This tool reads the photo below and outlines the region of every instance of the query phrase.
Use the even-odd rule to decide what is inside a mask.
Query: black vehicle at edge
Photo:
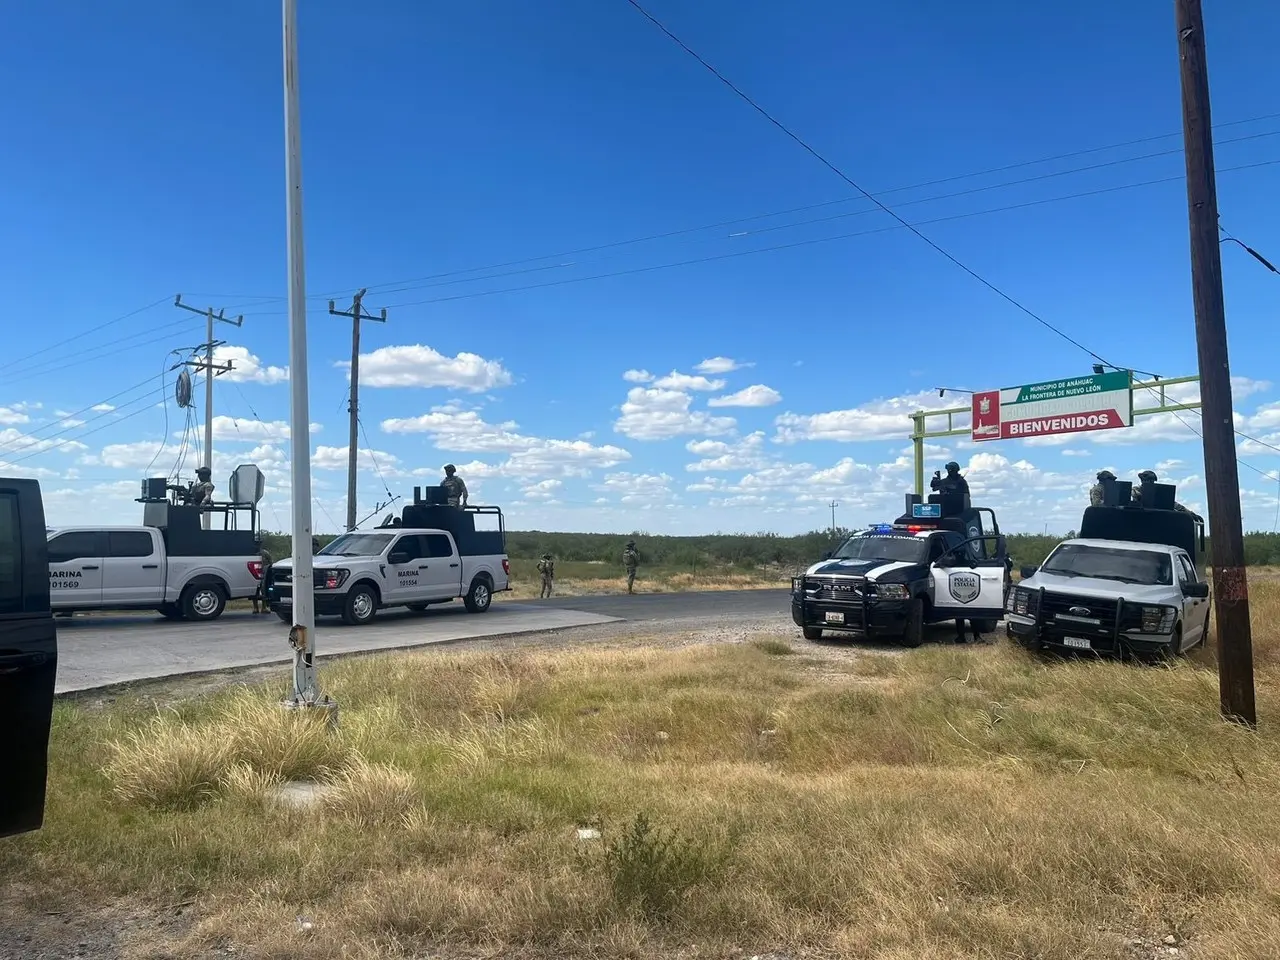
[[[966,496],[934,493],[925,503],[919,495],[907,494],[905,513],[892,524],[882,524],[848,538],[841,547],[792,581],[791,617],[807,639],[818,640],[825,630],[899,639],[906,647],[920,645],[925,624],[968,619],[982,632],[992,632],[1003,614],[1011,567],[993,510],[969,507]]]
[[[36,480],[0,478],[0,733],[0,838],[41,828],[44,815],[48,751],[57,664],[56,628],[50,605],[45,519],[40,488]]]

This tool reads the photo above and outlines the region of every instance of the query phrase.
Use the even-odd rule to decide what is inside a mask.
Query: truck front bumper
[[[1040,622],[1035,618],[1005,612],[1006,631],[1016,641],[1028,648],[1049,650],[1062,653],[1072,652],[1093,654],[1098,656],[1120,658],[1128,655],[1151,656],[1168,652],[1173,638],[1168,634],[1145,634],[1134,631],[1090,630],[1077,627],[1064,628],[1056,624]]]
[[[909,602],[904,600],[874,600],[844,601],[800,598],[793,594],[791,601],[791,615],[796,626],[853,632],[869,636],[900,636],[905,632]]]
[[[338,616],[343,615],[346,595],[325,590],[324,592],[313,592],[313,608],[316,616]],[[277,613],[292,610],[293,600],[291,588],[272,585],[267,589],[267,598],[271,611]]]

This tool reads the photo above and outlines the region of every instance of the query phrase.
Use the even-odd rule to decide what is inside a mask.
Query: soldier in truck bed
[[[1130,494],[1133,502],[1141,504],[1142,496],[1141,485],[1145,480],[1154,483],[1158,482],[1158,476],[1154,471],[1145,470],[1138,474],[1139,483],[1133,486]],[[1198,521],[1203,520],[1200,516],[1191,511],[1184,505],[1175,501],[1173,507],[1175,511],[1188,514]]]
[[[446,491],[447,505],[455,507],[466,507],[468,496],[466,484],[456,473],[456,468],[452,463],[444,466],[445,478],[440,485]]]

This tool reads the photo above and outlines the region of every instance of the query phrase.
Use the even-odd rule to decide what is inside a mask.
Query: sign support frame
[[[972,427],[956,428],[954,424],[955,415],[972,415],[971,405],[937,410],[923,410],[910,414],[913,425],[911,437],[913,448],[915,493],[924,497],[925,489],[925,464],[924,445],[926,440],[956,436],[969,436]],[[1188,403],[1170,403],[1166,393],[1166,387],[1200,381],[1200,377],[1196,375],[1172,378],[1133,381],[1130,390],[1131,396],[1139,390],[1153,392],[1158,396],[1159,402],[1157,406],[1140,408],[1133,404],[1132,418],[1199,409],[1202,405],[1199,401]],[[929,418],[946,417],[946,427],[942,429],[929,429]]]

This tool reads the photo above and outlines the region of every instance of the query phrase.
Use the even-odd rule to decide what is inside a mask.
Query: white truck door
[[[421,580],[421,568],[424,562],[426,548],[422,537],[416,534],[406,534],[399,537],[391,546],[387,556],[386,570],[384,576],[383,600],[385,604],[392,605],[414,602],[422,597],[420,586]]]
[[[933,597],[933,607],[939,619],[1000,620],[1004,613],[1004,577],[1006,569],[1004,558],[974,559],[975,551],[959,545],[965,540],[954,534],[945,534],[943,551],[958,548],[938,558],[936,548],[930,551],[930,572]]]
[[[1210,600],[1185,596],[1182,592],[1183,602],[1183,650],[1189,649],[1204,640],[1205,627],[1210,607]],[[1179,554],[1176,559],[1175,572],[1180,591],[1184,585],[1200,583],[1200,579],[1193,566],[1185,555]]]
[[[105,550],[105,538],[101,531],[72,530],[57,534],[48,541],[48,552],[51,604],[56,609],[62,607],[101,607],[103,595],[103,558]]]
[[[159,605],[163,600],[164,569],[158,534],[149,530],[110,530],[106,532],[107,546],[103,561],[103,600],[105,605],[120,604],[124,605],[151,604]]]
[[[461,559],[456,550],[452,539],[446,533],[424,535],[428,556],[421,569],[421,583],[424,598],[433,599],[452,599],[461,595],[462,588],[461,581],[462,574]]]

